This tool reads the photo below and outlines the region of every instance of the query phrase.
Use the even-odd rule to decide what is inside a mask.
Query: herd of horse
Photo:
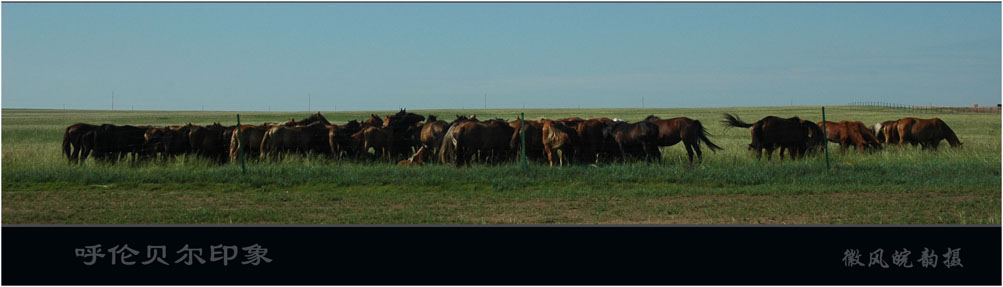
[[[362,121],[353,120],[341,125],[331,123],[318,112],[302,120],[256,125],[225,126],[215,122],[210,125],[142,126],[78,123],[65,128],[62,151],[71,163],[83,163],[89,156],[100,162],[163,160],[180,156],[200,156],[221,164],[242,157],[260,160],[277,160],[289,154],[318,154],[340,159],[363,161],[384,160],[402,165],[417,165],[434,162],[463,166],[475,161],[494,164],[516,160],[524,147],[527,159],[556,165],[623,162],[642,160],[656,163],[662,160],[660,147],[684,144],[690,164],[702,161],[701,143],[713,151],[723,149],[710,141],[707,130],[700,121],[685,117],[663,119],[653,115],[634,123],[604,117],[588,119],[573,117],[568,118],[506,121],[502,119],[478,120],[475,115],[459,116],[448,123],[432,115],[424,116],[402,110],[382,117],[374,114]],[[920,144],[925,148],[936,149],[941,140],[947,140],[953,148],[961,145],[953,131],[939,118],[927,119],[907,118],[879,123],[869,127],[858,121],[824,122],[816,123],[796,117],[784,118],[769,116],[754,123],[746,123],[733,114],[724,114],[723,124],[727,127],[750,128],[752,141],[748,146],[760,159],[765,149],[768,161],[777,148],[782,159],[786,150],[794,160],[818,150],[827,140],[839,143],[844,153],[850,145],[862,151],[880,149],[883,144]]]

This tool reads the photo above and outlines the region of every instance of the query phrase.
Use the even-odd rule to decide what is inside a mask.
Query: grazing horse
[[[616,154],[613,148],[615,144],[607,141],[603,134],[603,129],[612,124],[614,120],[604,117],[600,117],[582,121],[576,127],[576,132],[580,140],[577,144],[576,154],[578,155],[578,160],[585,162],[598,162],[601,156]]]
[[[862,151],[868,148],[880,148],[880,144],[877,139],[863,123],[856,121],[842,121],[838,123],[826,121],[818,123],[819,129],[824,128],[827,140],[831,142],[840,144],[841,153],[845,153],[848,146],[853,146]]]
[[[752,124],[743,122],[736,116],[729,114],[724,114],[725,120],[722,121],[726,127],[737,127],[752,128],[750,131],[752,139],[749,149],[757,151],[757,159],[761,158],[763,149],[767,150],[767,160],[771,159],[773,150],[779,147],[791,149],[791,158],[803,158],[811,147],[823,144],[825,140],[822,135],[822,131],[815,123],[795,117],[785,119],[773,116],[768,116]]]
[[[448,138],[454,146],[456,166],[469,165],[478,151],[486,162],[498,163],[507,160],[510,154],[509,140],[513,131],[508,122],[500,119],[494,119],[482,122],[470,121],[465,121],[458,123],[450,129],[452,132],[452,138]]]
[[[218,123],[207,126],[193,126],[189,133],[189,141],[192,153],[208,158],[222,165],[226,160],[227,151],[225,142],[231,141],[229,138],[223,138],[227,128]]]
[[[245,159],[255,159],[260,157],[260,149],[262,140],[265,134],[272,125],[267,123],[258,126],[252,125],[242,125],[236,128],[231,137],[230,144],[229,154],[231,161],[236,160],[239,156],[241,152],[244,154]]]
[[[96,160],[103,161],[108,161],[113,163],[131,153],[135,159],[142,151],[145,141],[145,134],[148,127],[141,127],[126,125],[122,126],[118,126],[110,124],[104,124],[90,131],[85,134],[84,145],[84,149],[80,159],[81,161],[85,160],[92,151]]]
[[[896,126],[898,120],[894,120],[875,124],[873,128],[873,132],[879,140],[881,142],[887,144],[898,143],[898,132]]]
[[[449,124],[446,128],[446,132],[443,134],[439,148],[438,153],[440,160],[444,165],[455,159],[456,152],[456,145],[457,141],[455,132],[458,125],[467,122],[478,122],[475,115],[466,116],[456,115],[456,119]]]
[[[702,162],[702,152],[700,146],[700,141],[702,141],[713,151],[724,149],[712,143],[707,137],[708,132],[702,125],[700,121],[691,119],[686,117],[680,117],[663,120],[654,115],[650,115],[644,120],[658,125],[659,134],[657,142],[659,146],[671,146],[683,141],[683,143],[688,155],[689,163],[693,164],[693,155],[695,150],[699,162]]]
[[[929,149],[936,150],[941,140],[947,140],[951,147],[959,147],[963,145],[950,127],[939,118],[925,119],[921,119],[908,117],[898,120],[895,125],[899,136],[898,146],[900,146],[907,141],[913,145],[920,144],[923,149]]]
[[[307,126],[297,126],[293,127],[281,126],[274,126],[268,129],[261,141],[260,154],[261,158],[270,157],[274,160],[278,160],[277,153],[282,152],[296,152],[304,155],[310,152],[325,154],[330,151],[328,140],[328,127],[321,123],[316,122]]]
[[[578,135],[576,130],[558,121],[548,120],[543,120],[542,129],[542,143],[545,154],[546,153],[550,166],[554,166],[554,154],[556,153],[558,157],[559,166],[565,165],[565,158],[572,159],[575,153],[575,145],[578,140]]]
[[[524,120],[525,124],[525,136],[526,152],[527,158],[535,160],[544,160],[546,155],[544,151],[542,140],[542,122],[533,120]],[[523,142],[522,137],[522,127],[519,120],[513,120],[508,125],[514,129],[508,146],[514,150],[521,150],[521,146]]]
[[[622,160],[627,161],[628,155],[639,158],[643,157],[648,161],[661,161],[661,154],[658,146],[659,126],[649,121],[642,121],[635,123],[629,123],[621,121],[615,121],[603,130],[603,135],[611,142],[615,143],[620,152]]]
[[[78,123],[70,126],[65,129],[62,147],[63,152],[66,156],[71,164],[78,163],[83,163],[80,159],[81,150],[84,148],[84,134],[95,130],[100,126],[83,123]]]
[[[449,124],[445,121],[439,120],[433,115],[429,115],[420,132],[420,140],[423,147],[429,147],[431,154],[436,154],[440,146],[444,134]]]

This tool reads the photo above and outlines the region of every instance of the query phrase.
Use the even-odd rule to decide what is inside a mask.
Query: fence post
[[[827,170],[831,169],[830,168],[829,157],[828,146],[827,129],[825,123],[825,109],[823,105],[822,110],[822,115],[823,123],[822,127],[823,135],[823,143],[825,152],[826,166]]]
[[[521,152],[524,170],[528,170],[528,162],[526,152],[526,142],[525,129],[524,112],[520,114],[520,127],[521,131],[520,132],[522,144]]]
[[[237,114],[237,125],[236,130],[237,128],[238,144],[238,155],[241,165],[242,174],[246,174],[246,169],[244,153],[243,151],[245,146],[242,142],[243,138],[242,135],[242,131],[241,127],[239,114]]]

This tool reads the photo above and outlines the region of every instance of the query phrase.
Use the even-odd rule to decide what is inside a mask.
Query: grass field
[[[219,166],[192,159],[159,164],[69,165],[59,149],[64,128],[76,122],[145,125],[235,123],[235,112],[167,112],[20,110],[4,109],[2,115],[2,220],[4,224],[53,223],[128,224],[224,224],[271,223],[299,224],[520,223],[703,223],[882,224],[1001,224],[1001,117],[997,114],[914,114],[903,110],[867,107],[827,107],[827,121],[860,120],[867,124],[909,116],[924,118],[939,117],[951,126],[965,146],[954,150],[944,143],[938,151],[891,147],[869,155],[852,150],[840,155],[837,144],[829,144],[831,167],[827,172],[823,155],[800,161],[758,161],[746,148],[750,141],[748,129],[724,129],[720,122],[722,112],[734,113],[751,123],[767,115],[822,120],[818,107],[760,107],[756,108],[525,110],[527,118],[616,117],[635,122],[652,113],[663,118],[685,116],[700,120],[713,135],[709,139],[726,149],[715,153],[706,150],[703,164],[689,168],[682,145],[663,148],[663,164],[641,163],[553,168],[533,163],[528,171],[515,164],[461,168],[438,165],[404,168],[387,163],[367,164],[339,162],[321,158],[291,158],[279,163],[249,163],[247,175],[235,163]],[[477,114],[479,118],[516,119],[519,110],[439,110],[411,112],[451,119],[454,114]],[[240,114],[243,123],[275,122],[302,118],[310,113],[249,112]],[[322,112],[332,123],[365,118],[372,112]]]

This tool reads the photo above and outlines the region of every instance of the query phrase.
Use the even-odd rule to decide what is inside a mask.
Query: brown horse
[[[328,127],[328,141],[331,153],[335,157],[341,157],[344,155],[351,155],[356,153],[357,148],[353,148],[353,143],[351,135],[360,131],[361,131],[361,125],[358,121],[352,120],[342,126],[333,124]]]
[[[535,160],[544,160],[546,157],[542,141],[542,129],[543,125],[542,122],[534,120],[524,120],[525,124],[525,134],[526,154],[527,158]],[[522,135],[522,126],[519,120],[514,120],[509,123],[509,126],[513,128],[513,133],[510,138],[509,147],[514,150],[520,150],[523,142]]]
[[[748,148],[757,152],[757,159],[761,158],[763,149],[767,151],[768,161],[772,156],[773,150],[779,147],[791,150],[791,158],[802,158],[809,152],[810,148],[824,144],[823,132],[815,123],[795,117],[785,119],[773,116],[768,116],[752,124],[743,122],[736,116],[729,114],[724,114],[725,120],[722,121],[726,127],[738,127],[751,128],[752,142]]]
[[[241,125],[234,131],[231,137],[230,144],[229,154],[231,161],[236,160],[239,156],[241,152],[244,154],[245,159],[256,159],[260,157],[260,152],[261,142],[265,134],[273,125],[266,123],[261,125]]]
[[[475,154],[479,152],[485,162],[496,163],[504,161],[508,159],[511,151],[509,144],[510,136],[513,132],[508,122],[500,119],[494,119],[482,122],[468,121],[460,122],[450,129],[452,132],[452,138],[444,139],[444,142],[448,139],[453,145],[455,149],[454,153],[456,166],[469,165],[474,158]]]
[[[871,131],[876,135],[880,142],[887,144],[892,144],[898,142],[898,132],[896,126],[898,120],[894,120],[875,124]]]
[[[877,139],[864,124],[858,121],[842,121],[838,123],[826,121],[818,123],[819,128],[824,128],[827,140],[831,142],[840,144],[841,153],[845,153],[848,146],[853,146],[862,152],[868,148],[880,148],[880,144]]]
[[[898,120],[895,125],[899,136],[898,144],[900,147],[903,143],[908,142],[914,145],[919,144],[925,149],[929,149],[936,150],[941,140],[947,140],[951,147],[961,147],[962,143],[950,127],[939,118],[925,119],[921,119],[908,117]]]
[[[555,121],[559,122],[565,125],[565,126],[574,128],[578,126],[580,123],[585,121],[585,119],[578,117],[567,117],[569,118],[564,118],[556,120]]]
[[[661,154],[658,145],[659,127],[654,123],[647,121],[642,121],[635,123],[629,123],[621,121],[615,121],[603,130],[604,137],[609,141],[615,143],[620,152],[622,160],[627,161],[629,156],[633,157],[642,158],[648,161],[661,161]]]
[[[693,156],[695,151],[699,162],[702,162],[702,152],[700,146],[700,141],[702,141],[713,151],[724,149],[712,143],[707,137],[708,132],[702,125],[700,121],[691,119],[686,117],[680,117],[663,120],[658,117],[650,114],[645,120],[658,126],[659,133],[658,138],[658,146],[671,146],[683,141],[683,143],[688,155],[689,163],[693,164]]]
[[[542,141],[544,152],[546,153],[550,166],[554,166],[554,155],[558,155],[558,162],[561,167],[565,164],[565,158],[570,159],[574,157],[575,151],[575,145],[578,140],[578,135],[576,130],[558,121],[546,120],[545,118],[542,125]]]
[[[260,154],[261,158],[270,157],[274,160],[278,160],[278,153],[283,152],[295,152],[304,155],[311,152],[325,154],[330,151],[328,140],[328,127],[321,123],[317,122],[307,126],[297,126],[293,127],[281,126],[274,126],[268,129],[261,141]]]
[[[372,126],[378,127],[382,127],[384,124],[384,120],[377,115],[375,114],[371,114],[370,118],[369,118],[362,122],[361,127],[363,129]]]
[[[614,120],[604,117],[583,120],[576,127],[576,132],[580,140],[578,141],[576,151],[579,160],[583,162],[598,162],[601,157],[615,154],[614,143],[607,142],[606,138],[603,135],[603,129],[612,124]]]
[[[422,146],[430,149],[431,154],[436,154],[441,144],[442,139],[446,129],[450,123],[437,119],[434,115],[429,115],[420,132],[420,139]]]
[[[447,164],[451,161],[455,161],[457,153],[456,150],[457,137],[456,130],[459,124],[467,122],[478,122],[475,115],[465,116],[456,115],[456,119],[449,124],[446,129],[446,132],[443,134],[438,152],[440,162]]]
[[[62,147],[63,152],[71,164],[79,163],[83,162],[80,159],[81,152],[84,147],[84,135],[89,132],[96,130],[99,126],[85,123],[79,123],[69,126],[65,129]]]
[[[329,125],[331,124],[320,112],[316,112],[318,113],[313,114],[302,120],[292,122],[297,126],[305,126],[310,125],[314,123],[319,122],[325,125]]]
[[[226,161],[228,151],[226,142],[230,142],[230,138],[225,138],[226,127],[218,123],[206,126],[193,126],[189,133],[189,140],[191,151],[196,154],[207,158],[221,164]]]

